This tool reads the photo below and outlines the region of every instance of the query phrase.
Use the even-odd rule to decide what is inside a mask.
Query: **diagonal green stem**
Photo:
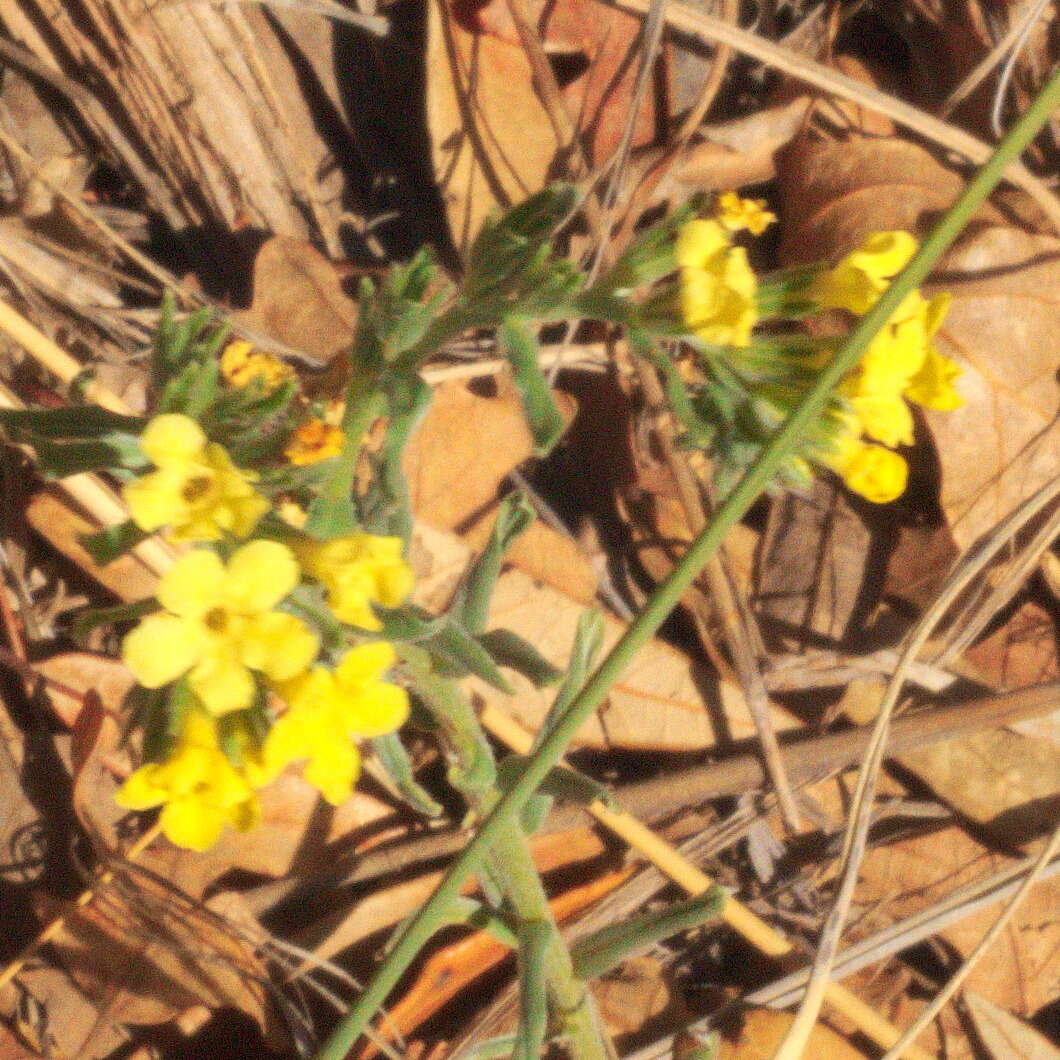
[[[447,908],[499,838],[511,827],[520,810],[563,754],[572,736],[603,700],[639,649],[652,637],[723,540],[728,530],[740,519],[771,480],[803,432],[822,411],[833,388],[854,365],[907,294],[925,280],[936,261],[953,242],[971,216],[998,183],[1007,165],[1019,156],[1060,103],[1060,76],[1058,72],[948,211],[904,271],[858,325],[832,363],[824,370],[818,383],[781,428],[713,518],[583,688],[569,709],[528,762],[525,773],[499,802],[416,917],[409,921],[372,981],[318,1053],[315,1060],[342,1060],[386,999],[391,989],[445,918]]]

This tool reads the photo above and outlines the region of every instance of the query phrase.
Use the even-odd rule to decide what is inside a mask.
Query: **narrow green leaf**
[[[579,618],[567,670],[556,696],[535,738],[533,749],[535,751],[561,721],[584,684],[602,644],[605,626],[602,613],[594,610],[583,612]]]
[[[550,685],[559,680],[563,673],[544,657],[531,643],[512,631],[505,629],[498,629],[479,635],[477,639],[498,665],[514,670],[526,677],[537,687]]]
[[[507,358],[512,366],[513,378],[519,391],[527,421],[534,441],[534,452],[540,456],[547,455],[565,431],[566,423],[553,400],[548,383],[540,367],[538,341],[529,322],[519,317],[507,316],[498,328],[497,339],[501,354]]]
[[[150,535],[143,531],[131,520],[126,521],[90,534],[80,535],[79,541],[97,565],[104,566],[126,553]]]
[[[133,621],[158,610],[160,606],[157,600],[152,597],[139,602],[116,605],[112,607],[91,609],[81,612],[71,623],[70,636],[77,643],[83,646],[88,633],[99,626]]]
[[[449,620],[442,627],[425,645],[441,668],[451,676],[474,675],[508,695],[514,694],[514,690],[504,677],[490,654],[478,641],[455,621]]]
[[[604,974],[627,958],[674,934],[699,926],[709,920],[719,916],[726,900],[726,894],[720,887],[714,886],[702,894],[676,903],[658,913],[645,914],[622,923],[609,925],[584,938],[572,947],[571,953],[575,974],[584,981]]]
[[[0,425],[15,434],[25,433],[32,436],[62,440],[99,438],[114,435],[138,436],[146,422],[143,418],[115,413],[96,405],[77,405],[53,409],[0,409]]]
[[[375,754],[395,788],[414,810],[430,818],[436,818],[442,814],[443,809],[415,779],[410,758],[397,733],[389,733],[372,739],[371,744]]]
[[[449,914],[450,922],[455,925],[462,925],[487,932],[498,941],[513,950],[519,948],[519,940],[513,928],[500,916],[481,902],[461,895],[450,907]]]
[[[548,1023],[546,959],[554,928],[544,921],[529,921],[519,924],[520,1017],[513,1060],[538,1060],[547,1035]]]

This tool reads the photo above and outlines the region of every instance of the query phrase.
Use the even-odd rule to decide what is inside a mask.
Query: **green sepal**
[[[498,665],[514,670],[527,678],[537,687],[552,685],[561,678],[564,673],[550,662],[528,641],[512,631],[502,628],[480,634],[477,639]]]
[[[532,524],[536,514],[524,493],[515,492],[505,497],[499,507],[496,520],[487,544],[468,572],[450,609],[452,614],[473,634],[482,634],[487,624],[489,606],[501,568],[503,557],[514,540]]]
[[[415,811],[431,818],[438,818],[444,810],[415,779],[410,758],[406,749],[395,731],[372,739],[371,746],[384,771],[396,790]]]
[[[127,553],[150,535],[140,529],[131,519],[89,534],[80,535],[78,541],[97,565],[104,566]]]
[[[203,360],[195,359],[184,366],[166,382],[158,401],[158,412],[163,413],[179,413],[197,420],[216,402],[221,390],[220,366],[216,360]]]
[[[84,646],[88,633],[99,626],[134,621],[160,609],[158,601],[153,597],[138,602],[116,605],[111,607],[89,609],[81,612],[72,622],[70,628],[71,639],[80,646]]]
[[[497,341],[501,355],[507,358],[512,367],[513,379],[519,392],[527,422],[532,435],[535,455],[544,456],[550,452],[566,429],[566,423],[554,401],[547,381],[539,363],[539,349],[537,337],[529,321],[522,317],[511,315],[505,317],[497,331]]]
[[[597,977],[615,967],[628,957],[674,934],[697,927],[709,920],[719,916],[727,900],[726,891],[715,885],[700,895],[678,902],[657,913],[645,914],[622,923],[609,925],[582,939],[572,947],[571,954],[575,975],[584,981]]]
[[[151,693],[147,698],[149,705],[144,719],[142,753],[144,762],[157,762],[169,757],[182,731],[188,711],[197,709],[196,699],[184,677],[174,683],[159,690],[144,690]]]

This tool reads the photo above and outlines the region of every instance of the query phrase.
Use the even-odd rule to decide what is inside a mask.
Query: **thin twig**
[[[597,800],[587,808],[591,814],[689,893],[694,895],[703,893],[714,884],[713,880],[645,825],[624,811],[612,809]],[[723,920],[764,954],[777,959],[793,952],[792,943],[736,899],[728,897],[720,915]],[[827,993],[828,999],[835,1009],[853,1021],[861,1031],[882,1047],[887,1047],[897,1040],[899,1031],[873,1009],[839,984],[830,984]],[[526,754],[533,745],[533,737],[516,722],[494,707],[486,707],[481,716],[482,725],[518,753]],[[927,1053],[918,1052],[909,1054],[917,1060],[928,1060]]]
[[[713,16],[696,11],[684,4],[671,1],[666,12],[668,24],[674,29],[706,43],[728,43],[738,51],[810,85],[885,115],[936,144],[954,151],[977,165],[986,162],[994,152],[992,146],[939,119],[874,88]],[[1060,199],[1020,162],[1011,162],[1005,170],[1005,179],[1023,190],[1037,202],[1056,230],[1060,233]],[[649,0],[600,0],[607,5],[642,15],[648,10]]]
[[[1011,18],[1010,27],[1002,39],[993,47],[989,53],[949,94],[939,109],[939,117],[944,119],[950,115],[957,106],[967,98],[1009,53],[1018,53],[1021,39],[1033,24],[1037,21],[1049,0],[1025,0],[1022,6]]]
[[[1023,900],[1044,872],[1054,854],[1060,847],[1060,825],[1058,825],[1036,861],[1007,905],[962,964],[932,1000],[905,1031],[900,1039],[884,1056],[881,1060],[898,1060],[911,1042],[928,1026],[958,989],[981,958],[995,941],[1013,916]]]

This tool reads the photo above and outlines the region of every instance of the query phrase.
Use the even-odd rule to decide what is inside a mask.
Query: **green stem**
[[[768,485],[806,427],[821,413],[833,388],[854,365],[906,295],[926,278],[935,262],[957,237],[966,222],[998,183],[1008,163],[1016,159],[1060,103],[1060,76],[1058,72],[968,185],[896,281],[853,331],[839,355],[823,372],[818,383],[781,428],[720,509],[589,680],[564,717],[528,762],[525,773],[499,802],[416,917],[410,920],[374,978],[316,1056],[316,1060],[341,1060],[386,999],[394,985],[443,920],[446,908],[501,836],[515,823],[522,807],[561,757],[574,734],[605,697],[637,652],[652,637],[719,546],[728,530],[738,521]]]

